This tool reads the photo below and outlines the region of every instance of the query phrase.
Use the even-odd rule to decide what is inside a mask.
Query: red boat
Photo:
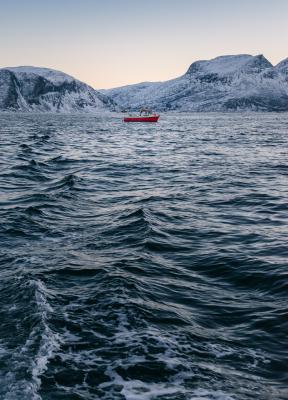
[[[132,115],[124,117],[123,121],[126,122],[157,122],[160,116],[161,115],[155,114],[157,113],[152,113],[152,110],[148,108],[143,108],[140,110],[140,114],[137,116],[132,116]]]

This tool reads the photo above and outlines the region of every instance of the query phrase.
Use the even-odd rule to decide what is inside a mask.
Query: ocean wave
[[[0,318],[0,398],[7,400],[105,399],[110,400],[228,400],[273,399],[286,399],[287,319],[287,235],[286,174],[287,116],[238,114],[164,115],[159,125],[121,125],[116,116],[14,114],[1,116],[0,229]]]
[[[25,400],[31,399],[38,400],[42,398],[38,393],[41,385],[41,381],[40,377],[47,368],[47,364],[53,353],[60,345],[59,335],[54,333],[49,326],[49,315],[53,310],[46,297],[46,288],[42,282],[19,277],[15,283],[18,293],[13,296],[14,306],[13,313],[19,316],[19,312],[22,310],[33,312],[30,316],[26,315],[26,319],[31,319],[32,324],[29,330],[23,326],[23,342],[17,346],[11,355],[7,347],[4,352],[4,361],[9,372],[2,376],[2,387],[0,392],[5,400],[10,400],[18,398]],[[11,346],[14,340],[10,338]],[[27,303],[23,308],[23,302]],[[0,307],[3,308],[3,303]]]

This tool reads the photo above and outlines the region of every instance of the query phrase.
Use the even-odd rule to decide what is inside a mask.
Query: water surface
[[[123,124],[119,116],[4,114],[0,115],[0,360],[0,398],[7,400],[96,400],[209,400],[288,399],[288,370],[287,250],[288,233],[287,178],[288,172],[287,149],[288,114],[210,114],[175,115],[163,114],[158,124]]]

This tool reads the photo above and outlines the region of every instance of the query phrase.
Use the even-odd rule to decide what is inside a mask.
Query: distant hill
[[[288,111],[288,58],[274,66],[262,55],[254,56],[244,54],[222,56],[209,60],[193,62],[185,74],[175,79],[163,82],[147,82],[106,90],[98,91],[84,83],[62,72],[51,69],[32,67],[10,67],[0,69],[0,110],[54,112],[94,112],[106,110],[111,111],[123,109],[139,110],[143,105],[159,111],[227,111]]]
[[[183,76],[164,82],[151,83],[147,82],[103,91],[123,108],[138,109],[143,106],[148,106],[156,110],[199,111],[233,111],[242,110],[265,111],[288,111],[288,59],[282,61],[278,65],[274,66],[262,55],[253,56],[245,54],[241,55],[235,55],[221,56],[211,60],[194,62]]]
[[[114,101],[106,95],[95,90],[86,84],[62,72],[51,69],[32,67],[11,67],[0,69],[0,110],[54,112],[93,112],[103,110],[115,110],[116,106]]]

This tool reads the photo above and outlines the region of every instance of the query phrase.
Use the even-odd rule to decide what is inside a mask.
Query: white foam
[[[40,325],[34,327],[22,348],[12,357],[11,364],[12,369],[5,377],[5,386],[8,390],[4,397],[4,400],[14,400],[21,397],[21,400],[42,400],[38,392],[41,385],[41,380],[40,376],[44,373],[47,368],[49,360],[57,349],[59,349],[61,341],[59,335],[54,333],[49,326],[47,320],[49,315],[53,310],[45,295],[46,288],[41,281],[29,281],[28,286],[35,288],[35,297],[38,309],[41,319]],[[39,339],[40,334],[40,345],[37,354],[31,363],[31,349]],[[31,380],[23,379],[19,380],[17,376],[24,369],[31,372]]]
[[[120,393],[124,396],[126,400],[150,400],[154,399],[158,396],[168,395],[184,393],[187,391],[183,388],[172,385],[168,383],[167,384],[161,383],[157,384],[149,383],[145,383],[139,380],[124,380],[110,365],[106,371],[106,375],[110,377],[110,381],[99,385],[99,388],[106,389],[114,385],[122,387]]]
[[[106,374],[110,377],[110,381],[99,385],[99,388],[106,390],[114,386],[118,386],[122,387],[120,393],[124,396],[125,400],[155,400],[160,396],[185,395],[185,398],[192,400],[235,400],[235,398],[231,395],[218,390],[197,389],[192,392],[184,387],[182,381],[177,379],[172,382],[162,383],[146,383],[139,380],[124,380],[111,366],[107,368]],[[111,396],[111,392],[108,397]]]
[[[224,393],[223,391],[217,391],[219,390],[213,391],[205,389],[196,389],[194,393],[190,399],[191,400],[235,400],[235,396],[234,398],[232,395]]]
[[[61,341],[60,335],[54,333],[50,328],[47,322],[47,314],[52,312],[54,310],[48,302],[45,296],[45,291],[46,289],[44,285],[41,281],[36,281],[36,287],[37,289],[35,294],[37,303],[42,316],[42,321],[44,328],[42,335],[40,347],[33,363],[32,374],[33,379],[39,388],[41,384],[40,375],[44,373],[47,368],[48,362],[55,350],[59,349]]]
[[[232,348],[228,346],[223,346],[219,344],[211,343],[207,345],[207,349],[217,358],[222,358],[233,354],[237,354],[238,352]]]

